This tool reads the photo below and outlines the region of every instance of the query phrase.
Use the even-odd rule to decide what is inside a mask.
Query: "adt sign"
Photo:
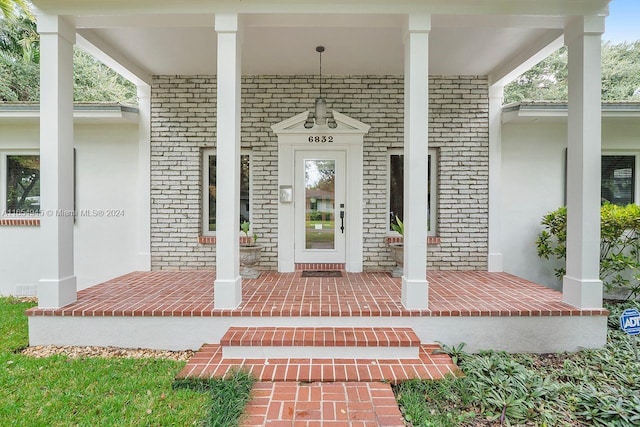
[[[640,334],[640,312],[636,309],[626,309],[620,317],[620,321],[621,327],[623,331],[630,335],[636,335]]]

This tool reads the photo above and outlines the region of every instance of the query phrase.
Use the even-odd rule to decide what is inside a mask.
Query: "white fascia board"
[[[505,123],[516,121],[523,121],[551,119],[559,119],[566,120],[568,113],[567,104],[557,104],[537,105],[517,104],[513,104],[503,107],[502,122]],[[606,103],[602,105],[602,118],[640,118],[640,103],[616,103],[608,104]]]
[[[91,30],[81,30],[76,34],[77,45],[82,49],[109,67],[122,76],[136,85],[151,85],[152,77],[151,73],[138,65],[99,37]]]
[[[71,15],[101,15],[125,13],[130,14],[159,13],[175,14],[190,13],[319,13],[408,13],[421,12],[434,14],[482,15],[486,14],[505,15],[505,10],[511,15],[552,15],[556,16],[589,15],[600,13],[607,8],[609,0],[482,0],[398,0],[391,2],[387,0],[371,0],[367,2],[360,0],[276,0],[272,1],[258,0],[218,0],[214,2],[203,0],[183,0],[179,2],[171,0],[113,0],[109,1],[99,0],[32,0],[36,7],[48,14]]]
[[[138,123],[138,108],[117,104],[97,105],[75,105],[73,115],[74,121],[85,122],[125,122]],[[0,121],[4,122],[30,120],[39,120],[40,116],[40,112],[39,105],[33,104],[29,104],[21,105],[17,104],[13,105],[4,105],[0,104]]]
[[[528,46],[528,49],[520,51],[517,55],[513,57],[492,71],[489,75],[489,81],[490,85],[504,86],[514,80],[521,75],[546,58],[564,44],[564,37],[561,30],[550,30],[544,36],[540,38],[534,43]]]

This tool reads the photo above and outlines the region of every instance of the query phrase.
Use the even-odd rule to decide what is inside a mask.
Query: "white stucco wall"
[[[124,124],[107,126],[80,126],[75,129],[77,173],[76,183],[77,199],[76,207],[79,213],[85,210],[95,210],[105,213],[105,216],[77,216],[75,229],[75,268],[79,290],[108,279],[136,270],[138,205],[137,199],[138,165],[138,130],[136,125]]]
[[[535,243],[537,235],[542,229],[540,222],[542,216],[564,204],[565,172],[565,153],[567,133],[566,118],[540,118],[533,121],[513,121],[502,124],[502,189],[503,241],[504,267],[505,271],[560,290],[560,280],[554,276],[554,263],[537,258]],[[620,150],[626,152],[640,154],[640,118],[610,118],[604,117],[602,129],[602,146],[604,152]]]
[[[75,124],[76,154],[76,200],[77,210],[95,210],[106,213],[110,210],[121,210],[125,216],[106,217],[78,216],[74,230],[75,258],[75,270],[80,290],[100,282],[135,270],[137,247],[137,229],[138,131],[137,124],[120,120],[112,123]],[[29,293],[40,278],[39,254],[38,249],[41,245],[39,227],[0,226],[0,295]],[[0,123],[0,154],[12,150],[37,150],[39,145],[39,128],[37,120],[23,120],[14,124],[2,119]]]

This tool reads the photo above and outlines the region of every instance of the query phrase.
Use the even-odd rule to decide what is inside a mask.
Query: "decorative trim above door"
[[[335,124],[334,128],[327,125],[315,125],[309,128],[305,127],[310,115],[309,110],[271,126],[278,139],[278,272],[295,272],[295,239],[294,224],[295,202],[286,195],[291,191],[295,194],[295,180],[294,171],[295,153],[301,151],[344,151],[346,155],[346,199],[349,204],[349,215],[345,218],[347,234],[345,269],[350,272],[362,272],[363,248],[362,223],[363,213],[363,136],[369,131],[370,126],[334,110],[332,113]]]

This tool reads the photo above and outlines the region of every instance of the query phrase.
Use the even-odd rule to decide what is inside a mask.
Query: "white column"
[[[502,85],[491,85],[489,88],[489,209],[488,272],[503,272],[502,237],[502,209],[501,166],[502,161],[501,152],[501,129],[502,107],[504,88]]]
[[[404,222],[405,229],[404,240],[404,273],[402,279],[402,304],[409,309],[428,309],[428,282],[426,276],[427,238],[427,194],[428,160],[428,72],[429,32],[431,28],[431,15],[413,14],[408,16],[405,38],[405,73],[404,94],[405,98],[404,121]]]
[[[241,279],[239,272],[239,231],[240,167],[241,61],[237,14],[217,14],[215,18],[215,29],[218,37],[217,80],[217,148],[216,243],[216,277],[214,285],[214,308],[235,308],[242,302]]]
[[[38,18],[38,31],[40,35],[40,110],[41,207],[43,211],[40,228],[42,248],[41,257],[41,279],[37,287],[38,307],[55,308],[64,306],[77,300],[77,288],[74,270],[73,218],[74,200],[74,174],[73,89],[73,46],[75,42],[75,28],[61,16],[41,15]]]
[[[137,269],[141,271],[149,271],[151,267],[150,244],[150,137],[150,114],[151,108],[150,103],[151,89],[149,85],[143,84],[137,85],[138,107],[138,125],[139,133],[138,160],[138,241]]]
[[[568,49],[568,79],[569,83],[568,116],[567,206],[567,270],[563,282],[563,301],[579,308],[598,308],[602,306],[602,283],[599,276],[600,230],[601,124],[601,35],[604,31],[604,17],[576,17],[566,26],[565,39]]]

